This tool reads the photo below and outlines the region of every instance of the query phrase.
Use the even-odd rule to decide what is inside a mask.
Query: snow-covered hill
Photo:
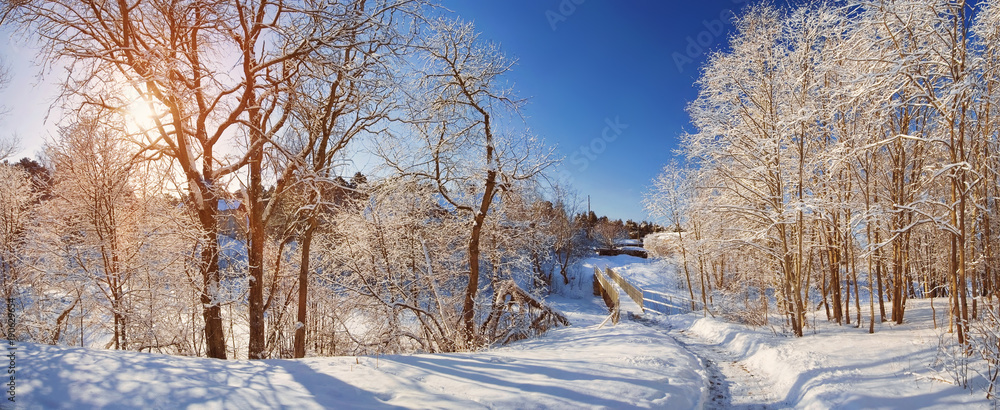
[[[16,397],[18,408],[239,408],[628,408],[633,407],[677,409],[738,406],[784,408],[990,408],[982,392],[970,392],[950,383],[950,376],[932,368],[938,344],[938,331],[928,329],[930,309],[916,300],[908,312],[914,322],[893,328],[884,325],[874,336],[857,329],[817,323],[817,333],[798,339],[777,335],[769,328],[752,329],[704,317],[699,313],[669,316],[650,313],[632,321],[624,311],[619,325],[601,324],[607,316],[600,299],[589,296],[589,271],[595,265],[619,267],[623,275],[648,288],[685,295],[674,287],[669,265],[661,261],[618,256],[586,260],[577,272],[574,290],[551,300],[573,322],[571,326],[554,330],[542,337],[476,353],[402,356],[314,358],[295,360],[231,361],[26,344],[18,344]],[[625,310],[638,310],[636,305],[626,305]]]

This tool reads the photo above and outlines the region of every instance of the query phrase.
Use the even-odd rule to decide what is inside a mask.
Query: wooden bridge
[[[611,321],[616,324],[620,318],[620,309],[621,303],[619,289],[624,290],[625,294],[636,303],[643,313],[648,309],[667,315],[686,312],[690,311],[690,307],[693,303],[696,307],[702,303],[690,299],[642,289],[629,282],[611,268],[605,268],[603,272],[595,266],[594,271],[593,291],[595,296],[601,296],[609,308]]]

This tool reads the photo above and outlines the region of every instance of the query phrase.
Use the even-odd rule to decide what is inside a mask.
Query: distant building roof
[[[614,241],[615,246],[636,246],[641,247],[643,244],[642,240],[638,239],[619,239]]]
[[[241,203],[239,200],[231,199],[218,199],[218,211],[222,211],[237,210],[241,207]]]

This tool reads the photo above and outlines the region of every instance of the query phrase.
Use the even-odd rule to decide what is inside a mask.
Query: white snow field
[[[229,361],[18,343],[17,358],[16,408],[137,408],[141,409],[356,408],[569,408],[906,408],[992,408],[983,391],[970,391],[953,384],[951,375],[933,369],[941,332],[930,329],[930,308],[922,301],[911,301],[907,314],[912,322],[899,326],[881,325],[873,336],[850,326],[838,327],[817,319],[804,339],[776,335],[772,328],[753,329],[692,313],[668,316],[650,312],[633,319],[623,311],[621,323],[600,325],[608,315],[601,300],[590,295],[590,273],[594,265],[617,267],[624,277],[645,288],[683,296],[688,293],[673,286],[672,266],[663,261],[619,256],[584,260],[568,296],[549,299],[567,314],[573,326],[556,329],[541,337],[475,353],[400,356],[313,358],[294,360]],[[623,309],[638,314],[638,308],[622,293]]]

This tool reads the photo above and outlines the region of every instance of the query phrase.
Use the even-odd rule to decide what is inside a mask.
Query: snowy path
[[[736,356],[717,345],[684,331],[675,331],[670,334],[676,341],[700,359],[709,375],[710,393],[705,409],[767,409],[784,407],[779,404],[775,404],[777,396],[769,386],[772,385],[764,377],[751,373],[744,364],[736,360]]]
[[[779,395],[773,390],[774,381],[763,376],[752,373],[745,364],[738,361],[738,356],[728,351],[719,343],[714,343],[691,332],[676,328],[658,319],[664,317],[650,310],[646,315],[635,315],[641,310],[626,294],[620,293],[622,316],[645,325],[669,330],[669,335],[679,344],[699,360],[708,377],[709,391],[704,403],[705,409],[764,409],[789,408],[787,404],[779,403]],[[646,289],[659,287],[655,284],[650,284],[648,279],[636,274],[636,265],[619,269]]]
[[[793,407],[780,402],[779,396],[772,387],[775,381],[768,380],[766,376],[755,374],[749,370],[746,364],[742,363],[736,355],[728,351],[718,343],[713,343],[691,332],[672,328],[671,324],[661,322],[655,313],[649,314],[644,317],[636,315],[634,311],[626,311],[629,320],[651,327],[663,328],[669,330],[669,336],[698,360],[706,373],[709,391],[705,398],[704,409],[776,409]]]

